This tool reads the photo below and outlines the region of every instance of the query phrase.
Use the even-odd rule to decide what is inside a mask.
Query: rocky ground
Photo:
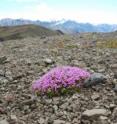
[[[84,35],[70,36],[63,36],[45,37],[29,38],[18,40],[1,42],[0,45],[0,124],[117,124],[117,48],[107,48],[106,46],[101,49],[99,45],[93,44],[96,42],[93,38],[88,38]],[[45,96],[43,97],[37,97],[33,94],[31,90],[31,86],[32,82],[48,71],[50,69],[60,65],[68,65],[77,66],[86,69],[92,73],[96,72],[104,74],[107,78],[107,82],[103,84],[81,89],[79,93],[76,93],[72,95],[68,95],[49,98]]]

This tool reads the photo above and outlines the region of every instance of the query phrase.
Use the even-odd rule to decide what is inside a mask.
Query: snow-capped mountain
[[[55,30],[60,30],[65,33],[71,33],[86,32],[112,32],[117,30],[117,25],[113,25],[105,24],[94,25],[89,23],[79,23],[75,21],[70,20],[66,20],[62,19],[64,20],[54,21],[42,21],[38,20],[34,21],[22,19],[12,19],[8,18],[6,19],[1,19],[0,22],[0,26],[13,26],[20,25],[33,24],[42,26],[48,28]]]

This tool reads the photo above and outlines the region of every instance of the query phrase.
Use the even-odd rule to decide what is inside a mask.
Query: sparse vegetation
[[[0,27],[0,41],[10,40],[23,39],[21,38],[32,37],[42,36],[41,37],[56,35],[61,35],[62,33],[57,31],[53,31],[40,26],[32,25],[24,25],[20,26],[6,27]]]

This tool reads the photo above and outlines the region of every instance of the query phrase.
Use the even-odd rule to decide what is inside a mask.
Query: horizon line
[[[64,21],[73,21],[77,23],[87,24],[96,25],[104,25],[102,24],[111,25],[117,25],[117,24],[113,23],[105,23],[107,22],[103,23],[97,23],[87,22],[83,22],[73,19],[63,19],[65,18],[57,19],[44,20],[38,19],[32,19],[26,18],[28,19],[24,18],[13,18],[7,17],[9,18],[5,17],[7,18],[0,18],[0,22],[2,20],[8,19],[15,20],[23,20],[36,21],[47,22],[51,22]]]

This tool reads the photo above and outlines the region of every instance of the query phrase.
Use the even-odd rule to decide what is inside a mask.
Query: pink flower
[[[40,78],[40,79],[35,81],[32,86],[33,91],[38,91],[44,93],[45,93],[49,90],[53,91],[55,92],[61,88],[65,88],[75,86],[75,87],[79,87],[80,89],[80,87],[83,83],[83,79],[84,80],[89,77],[90,77],[90,73],[84,70],[77,67],[65,66],[61,67],[58,67],[54,68]]]

